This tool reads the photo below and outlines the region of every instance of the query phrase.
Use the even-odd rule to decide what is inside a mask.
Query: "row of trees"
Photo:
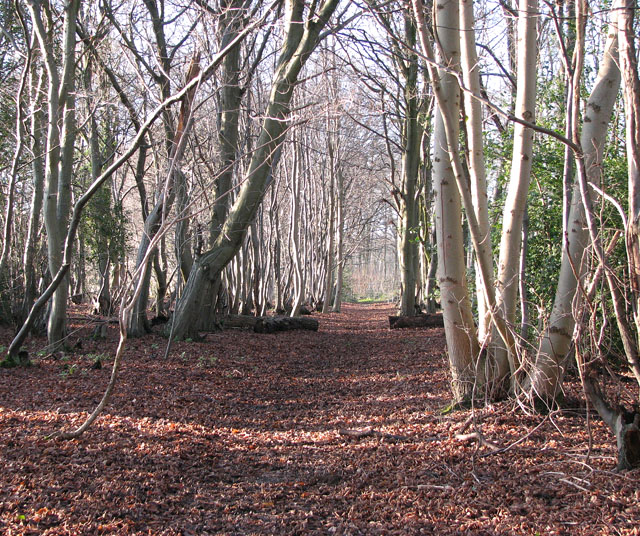
[[[122,300],[123,336],[142,336],[149,330],[150,299],[155,298],[156,315],[171,315],[166,330],[171,338],[195,338],[226,312],[265,314],[270,307],[296,315],[303,305],[339,311],[343,294],[375,270],[380,281],[396,277],[400,313],[408,316],[439,301],[443,310],[454,401],[511,394],[531,403],[553,404],[562,392],[563,375],[573,354],[590,399],[622,443],[638,432],[638,423],[604,396],[597,373],[613,354],[640,386],[638,348],[640,293],[638,229],[638,116],[640,103],[635,2],[618,0],[611,6],[569,0],[548,4],[532,0],[492,3],[448,0],[434,7],[421,0],[387,2],[200,0],[186,4],[161,0],[127,3],[29,0],[13,3],[2,1],[2,183],[5,208],[0,273],[1,318],[20,327],[5,363],[17,362],[26,334],[45,325],[51,350],[65,345],[68,301],[94,298],[97,311],[109,315]],[[621,447],[620,465],[638,463]]]

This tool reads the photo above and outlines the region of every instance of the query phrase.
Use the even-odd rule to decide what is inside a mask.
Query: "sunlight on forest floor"
[[[640,471],[614,474],[615,450],[606,427],[598,420],[591,421],[591,451],[582,403],[547,416],[524,416],[507,402],[477,412],[477,420],[486,438],[504,447],[521,440],[510,449],[497,453],[454,437],[469,412],[440,415],[438,410],[446,405],[449,390],[442,329],[387,330],[387,315],[393,313],[389,305],[346,305],[342,314],[319,315],[320,331],[265,335],[236,331],[209,334],[203,343],[176,343],[168,360],[161,359],[166,340],[157,335],[129,341],[118,386],[107,411],[81,439],[66,442],[44,439],[54,431],[78,426],[99,400],[111,370],[108,356],[102,369],[92,369],[88,355],[113,352],[116,335],[114,325],[107,344],[93,342],[80,331],[83,348],[62,358],[40,358],[32,368],[0,371],[0,456],[4,468],[0,482],[0,530],[4,534],[449,534],[637,534],[640,521]],[[572,400],[581,400],[572,385]],[[44,341],[32,340],[32,350]]]

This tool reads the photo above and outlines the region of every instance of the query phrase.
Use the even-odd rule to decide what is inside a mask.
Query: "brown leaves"
[[[537,429],[543,418],[521,415],[506,403],[476,413],[474,428],[464,429],[469,413],[438,414],[449,398],[443,334],[438,329],[390,331],[385,327],[391,308],[383,306],[346,306],[343,314],[319,315],[320,331],[264,335],[242,332],[209,334],[205,343],[175,343],[169,360],[161,358],[166,340],[155,336],[131,341],[112,403],[93,428],[76,442],[48,441],[43,438],[57,430],[77,425],[95,405],[109,376],[115,331],[108,334],[108,343],[83,340],[83,353],[41,359],[33,369],[0,371],[0,533],[5,534],[444,534],[636,534],[640,523],[640,471],[614,475],[615,453],[607,428],[599,421],[593,422],[591,460],[585,464],[588,442],[583,408],[553,414]],[[491,449],[476,441],[462,442],[454,435],[478,430],[486,441],[505,447],[521,439],[512,449],[483,458]],[[102,354],[103,369],[90,368],[97,354]],[[36,356],[38,349],[36,340],[29,354]]]

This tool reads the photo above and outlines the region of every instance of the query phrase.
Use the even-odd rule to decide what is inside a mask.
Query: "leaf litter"
[[[450,402],[444,335],[441,328],[392,330],[386,328],[390,305],[345,305],[342,313],[314,315],[321,321],[318,333],[299,331],[268,335],[232,330],[207,335],[204,342],[174,342],[168,359],[163,359],[166,342],[158,333],[128,342],[119,382],[107,410],[85,434],[73,442],[45,439],[55,431],[79,425],[98,402],[107,383],[118,333],[111,325],[106,343],[91,340],[91,326],[76,320],[71,342],[81,341],[81,349],[62,355],[35,357],[46,341],[35,337],[29,342],[34,368],[0,370],[0,533],[7,535],[75,535],[334,534],[547,535],[640,534],[640,470],[615,474],[615,446],[605,425],[593,415],[587,428],[585,407],[576,379],[569,378],[565,407],[546,416],[526,415],[509,400],[484,408],[444,414],[440,411]],[[3,344],[10,340],[10,332],[1,332]]]

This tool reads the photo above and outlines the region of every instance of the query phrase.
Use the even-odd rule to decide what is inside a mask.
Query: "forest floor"
[[[0,370],[0,534],[68,535],[133,534],[201,535],[210,534],[404,534],[551,535],[640,534],[640,470],[615,473],[615,447],[606,426],[592,416],[590,423],[573,378],[564,408],[547,415],[527,415],[511,401],[475,410],[476,424],[485,438],[505,451],[457,437],[471,411],[440,412],[450,402],[443,329],[388,330],[387,315],[393,312],[389,305],[346,305],[340,314],[314,315],[320,322],[319,332],[300,331],[265,335],[236,331],[208,334],[203,342],[174,343],[168,359],[163,358],[167,340],[156,334],[128,341],[118,385],[107,409],[86,434],[73,441],[47,439],[48,434],[78,426],[99,401],[108,380],[117,337],[115,324],[111,326],[106,343],[90,340],[91,327],[76,322],[69,342],[81,341],[82,348],[64,355],[36,357],[45,340],[35,338],[28,343],[36,365],[28,369]],[[7,345],[11,333],[3,332],[0,343]],[[101,369],[92,368],[97,358],[104,362]]]

